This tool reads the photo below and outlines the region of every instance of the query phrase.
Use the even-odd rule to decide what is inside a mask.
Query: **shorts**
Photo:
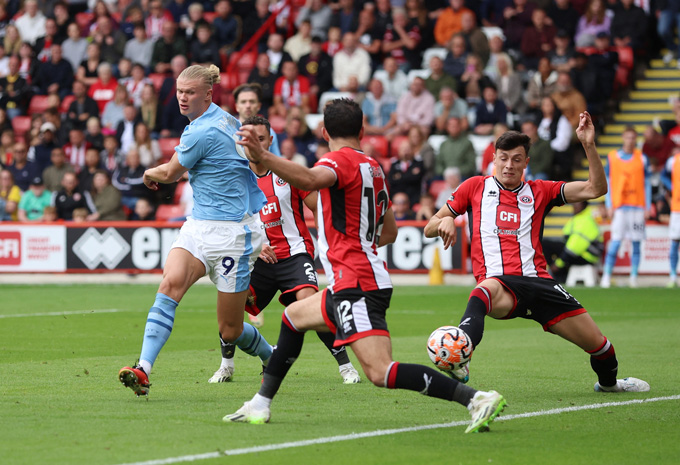
[[[306,252],[280,260],[275,264],[267,263],[260,259],[256,260],[250,279],[250,285],[256,298],[256,304],[259,309],[264,309],[270,302],[277,292],[282,291],[279,300],[283,305],[288,305],[296,300],[296,291],[308,287],[318,291],[318,279],[313,260]]]
[[[189,217],[181,228],[178,236],[171,248],[183,248],[204,264],[207,273],[220,292],[235,293],[247,290],[249,285],[252,268],[261,250],[263,238],[263,234],[259,224],[259,217],[255,215],[240,222],[197,220]]]
[[[614,210],[611,226],[611,240],[615,240],[620,241],[627,238],[632,241],[641,241],[645,239],[645,211],[641,208],[629,208],[625,207]]]
[[[669,229],[669,238],[676,241],[680,240],[680,212],[671,212],[670,216]]]
[[[389,336],[386,320],[386,312],[389,305],[393,289],[383,289],[372,291],[363,291],[359,288],[345,289],[334,293],[326,288],[323,292],[321,308],[324,319],[329,329],[335,333],[334,347],[342,346],[368,336]]]
[[[543,326],[544,331],[550,331],[551,326],[566,318],[587,312],[580,303],[559,284],[555,280],[546,278],[504,275],[491,278],[498,280],[507,291],[511,293],[514,299],[514,307],[504,319],[521,318],[534,320]]]

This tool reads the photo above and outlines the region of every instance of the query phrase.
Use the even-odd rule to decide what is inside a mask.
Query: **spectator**
[[[126,163],[118,167],[112,176],[112,185],[122,193],[121,203],[130,210],[134,211],[137,201],[141,198],[147,198],[150,192],[143,183],[143,175],[146,168],[140,164],[139,154],[136,148],[131,148],[126,155]]]
[[[476,153],[472,144],[468,138],[463,132],[460,119],[454,117],[449,119],[447,126],[447,131],[448,137],[441,145],[435,161],[435,174],[441,177],[446,167],[457,167],[460,171],[462,178],[466,179],[476,174]]]
[[[286,117],[289,108],[297,106],[301,108],[305,114],[311,113],[310,109],[310,87],[309,82],[306,77],[298,75],[298,69],[296,64],[292,61],[283,63],[282,70],[282,76],[277,79],[274,90],[274,100],[273,105],[268,112],[270,116],[276,116]]]
[[[280,147],[281,155],[285,158],[293,162],[301,165],[307,167],[308,165],[308,161],[306,157],[298,152],[295,143],[292,139],[286,139],[281,142]]]
[[[376,23],[373,9],[364,8],[360,13],[358,27],[356,33],[360,48],[362,48],[368,52],[374,67],[377,67],[381,60],[382,35],[378,36],[375,27],[375,23]]]
[[[111,185],[111,179],[109,173],[105,170],[97,170],[94,174],[92,182],[91,196],[95,205],[96,211],[88,217],[88,221],[123,221],[127,219],[121,203],[121,192]]]
[[[100,50],[100,55],[102,60],[109,63],[117,63],[124,54],[126,44],[128,40],[124,33],[117,29],[114,29],[113,23],[111,18],[107,16],[102,16],[97,19],[97,27],[92,36],[93,43],[99,44]]]
[[[28,157],[29,160],[35,163],[38,170],[38,174],[42,174],[44,170],[51,164],[51,151],[58,146],[55,141],[56,126],[50,122],[46,122],[41,125],[37,143],[29,148]]]
[[[84,131],[81,129],[74,128],[69,131],[69,141],[63,148],[68,161],[74,168],[76,172],[79,172],[85,164],[85,152],[92,146],[86,141]]]
[[[383,62],[383,66],[385,73],[381,75],[379,74],[375,77],[382,82],[385,94],[396,101],[408,91],[409,82],[406,75],[399,67],[397,60],[393,57],[388,56]]]
[[[146,198],[140,198],[136,203],[133,213],[130,219],[134,221],[153,221],[156,219],[155,216],[156,211],[152,203]]]
[[[201,22],[205,21],[204,16],[204,8],[202,4],[197,2],[195,3],[191,3],[188,7],[188,12],[187,16],[173,19],[179,24],[179,28],[185,31],[185,39],[190,42],[195,39],[196,26]]]
[[[179,137],[188,123],[187,118],[180,113],[179,108],[179,104],[176,97],[176,81],[179,75],[188,65],[187,58],[183,55],[177,55],[171,59],[171,76],[166,77],[161,86],[158,97],[162,112],[161,114],[160,123],[161,130],[160,137]],[[124,153],[126,148],[121,139],[121,147]]]
[[[20,71],[20,76],[28,81],[26,82],[32,82],[36,79],[39,69],[40,62],[34,57],[34,52],[31,46],[26,42],[21,44],[19,55],[21,60]]]
[[[143,22],[139,22],[134,25],[133,33],[135,37],[128,40],[126,43],[123,56],[128,59],[133,63],[137,63],[143,66],[146,72],[150,69],[153,55],[154,43],[152,40],[147,37],[146,29]]]
[[[47,18],[45,24],[46,33],[45,36],[38,38],[34,46],[37,58],[40,62],[48,62],[51,57],[51,46],[54,44],[62,44],[63,40],[58,35],[58,31],[55,20],[51,18]]]
[[[327,36],[327,32],[331,22],[332,12],[331,8],[321,0],[306,0],[305,5],[301,8],[295,21],[295,25],[299,28],[304,21],[309,21],[311,26],[311,35],[325,40]]]
[[[195,40],[191,44],[190,51],[190,55],[192,59],[192,64],[199,64],[205,66],[211,64],[219,64],[221,61],[218,43],[212,34],[212,27],[206,22],[199,22],[197,27]]]
[[[507,55],[503,57],[499,57],[497,64],[498,64],[499,74],[496,78],[494,84],[498,90],[499,97],[505,104],[508,111],[517,115],[523,114],[526,109],[525,99],[524,99],[522,82],[520,74],[513,71],[511,59]]]
[[[126,86],[118,84],[115,90],[113,99],[105,104],[101,119],[101,123],[107,133],[113,133],[116,129],[119,122],[123,120],[124,108],[130,101],[129,95]]]
[[[430,73],[425,81],[425,85],[428,91],[434,96],[440,96],[441,90],[445,87],[452,89],[458,89],[458,84],[455,78],[444,72],[444,63],[441,58],[437,56],[434,56],[430,59],[429,64]]]
[[[467,54],[465,40],[462,35],[454,35],[450,41],[449,50],[444,60],[444,71],[459,82],[466,69]]]
[[[322,93],[332,89],[332,75],[333,77],[332,59],[322,49],[322,40],[318,37],[313,37],[311,41],[311,52],[301,57],[298,63],[298,68],[300,75],[305,77],[309,80],[310,86],[310,93],[318,98]]]
[[[434,150],[418,126],[413,126],[408,132],[407,136],[416,160],[421,160],[423,164],[424,174],[423,181],[427,183],[433,178],[434,174],[435,155]]]
[[[52,196],[50,192],[46,190],[41,177],[37,176],[31,180],[29,190],[23,194],[19,203],[17,212],[19,221],[41,221],[45,207],[50,205]]]
[[[425,88],[424,80],[417,76],[411,83],[409,92],[401,97],[398,102],[396,111],[397,127],[395,133],[401,135],[406,134],[412,126],[416,125],[420,127],[423,134],[429,136],[434,120],[434,111],[435,99]]]
[[[145,21],[145,27],[148,38],[152,41],[160,40],[163,35],[164,26],[169,23],[176,23],[171,13],[163,7],[163,2],[160,0],[151,0],[149,3],[149,13],[146,17]]]
[[[154,42],[151,64],[152,69],[157,73],[166,73],[172,70],[171,64],[171,60],[178,55],[187,56],[188,48],[183,36],[177,33],[177,24],[171,21],[166,21],[162,27],[162,36]]]
[[[59,190],[61,187],[61,182],[65,173],[75,171],[72,165],[67,162],[66,156],[64,151],[61,147],[57,147],[52,150],[50,159],[52,164],[43,170],[42,177],[47,189],[52,192]]]
[[[215,39],[221,53],[230,54],[241,41],[241,34],[242,24],[240,18],[232,14],[231,2],[224,0],[219,0],[215,5],[215,12],[217,15],[213,21],[213,27],[215,31]]]
[[[81,37],[80,28],[75,22],[68,24],[68,38],[62,43],[63,53],[63,57],[71,64],[74,75],[77,71],[82,61],[85,60],[88,42],[85,38]]]
[[[284,40],[283,35],[276,33],[269,35],[267,42],[267,48],[266,53],[269,58],[269,71],[278,78],[281,74],[283,62],[292,61],[291,57],[287,52],[283,50]]]
[[[322,48],[330,57],[334,57],[337,52],[342,49],[342,37],[341,32],[339,27],[331,27],[328,31],[328,37],[327,41],[323,44]]]
[[[545,57],[539,60],[538,66],[538,70],[529,81],[527,88],[527,98],[529,110],[535,113],[539,113],[542,100],[544,97],[549,96],[556,90],[557,79],[559,75],[557,71],[553,70],[549,58]]]
[[[502,56],[509,56],[504,50],[504,40],[501,33],[495,33],[489,39],[489,57],[483,73],[493,79],[498,76],[499,72],[498,71],[497,63]]]
[[[477,104],[475,111],[475,118],[474,133],[480,135],[488,135],[492,133],[494,125],[498,123],[503,123],[507,121],[507,108],[504,102],[498,96],[497,89],[492,85],[487,85],[482,92],[483,100]]]
[[[17,211],[22,195],[21,189],[14,183],[14,178],[12,172],[8,169],[0,169],[0,221],[17,221],[18,217]]]
[[[42,222],[45,223],[50,223],[58,221],[58,219],[55,206],[50,205],[46,207],[45,207],[43,211],[43,215]]]
[[[531,142],[531,146],[528,154],[529,158],[529,174],[528,178],[532,180],[546,180],[550,178],[553,160],[553,152],[549,142],[542,139],[538,136],[538,128],[536,122],[531,118],[526,118],[521,125],[521,131],[529,137]]]
[[[58,191],[52,193],[52,198],[51,202],[55,207],[57,211],[57,218],[64,220],[73,220],[74,210],[81,208],[86,209],[88,213],[92,213],[97,210],[88,191],[82,191],[78,186],[78,178],[74,173],[68,172],[65,173],[61,183],[62,188]]]
[[[442,208],[447,202],[453,192],[457,189],[461,182],[461,176],[460,171],[456,166],[451,166],[444,169],[443,174],[444,181],[446,182],[446,187],[439,192],[435,201],[435,208],[438,210]]]
[[[149,128],[142,122],[138,122],[135,127],[134,142],[130,147],[129,151],[134,149],[138,152],[140,163],[144,166],[148,168],[156,166],[161,158],[162,154],[158,140],[151,140]]]
[[[11,163],[12,159],[12,152],[15,141],[15,134],[12,128],[2,130],[0,134],[0,168],[1,168]]]
[[[54,43],[51,47],[51,58],[49,62],[41,63],[36,80],[33,84],[38,87],[40,93],[44,95],[51,94],[57,94],[61,99],[70,93],[74,79],[73,72],[71,64],[62,58],[62,46]]]
[[[114,99],[115,93],[118,86],[117,80],[113,77],[112,68],[110,64],[106,62],[102,62],[98,68],[98,79],[95,83],[91,85],[88,91],[88,95],[96,102],[100,113],[103,114],[106,104]]]
[[[388,25],[392,22],[392,18],[391,3],[389,0],[375,0],[375,19],[374,30],[377,37],[383,37],[385,31]]]
[[[99,107],[95,101],[91,97],[87,95],[87,87],[82,81],[76,80],[73,84],[72,88],[75,99],[69,106],[66,122],[70,128],[83,129],[85,128],[86,121],[93,116],[99,117]]]
[[[102,62],[100,50],[100,46],[96,43],[92,42],[87,47],[86,54],[86,58],[80,65],[76,74],[76,79],[84,84],[88,87],[94,84],[98,79],[98,70],[99,66]]]
[[[555,46],[547,55],[550,60],[550,63],[553,68],[558,71],[570,71],[572,66],[572,59],[574,55],[574,51],[570,44],[571,38],[565,30],[558,30],[554,40]]]
[[[466,44],[466,49],[475,54],[479,57],[483,65],[486,66],[490,56],[490,50],[489,41],[486,34],[479,28],[477,26],[474,13],[470,12],[465,12],[462,17],[462,28],[460,33],[465,40]]]
[[[124,163],[125,158],[119,148],[118,141],[115,135],[108,135],[104,137],[104,149],[100,152],[101,164],[107,172],[113,173],[118,167]]]
[[[298,152],[307,158],[307,165],[312,166],[316,162],[315,153],[317,142],[313,134],[304,122],[304,118],[298,108],[292,108],[287,116],[284,133],[279,137],[279,145],[286,139],[292,140],[295,144]]]
[[[648,20],[645,12],[641,7],[634,4],[634,0],[621,0],[615,9],[611,24],[613,44],[617,47],[624,47],[628,46],[639,52],[644,51],[644,45],[646,41]]]
[[[555,92],[551,96],[556,105],[567,119],[571,125],[573,130],[577,127],[579,122],[579,116],[582,112],[587,110],[586,101],[584,97],[578,90],[573,87],[571,78],[569,73],[561,72],[558,76]]]
[[[572,155],[570,147],[571,138],[573,131],[568,120],[557,107],[551,97],[544,97],[541,104],[541,108],[542,116],[538,128],[538,134],[543,139],[549,141],[554,153],[554,158],[553,171],[549,179],[566,180],[571,178],[572,160]]]
[[[523,34],[526,28],[530,27],[532,23],[532,14],[535,7],[535,4],[526,0],[512,0],[512,4],[503,10],[503,16],[498,25],[502,28],[505,38],[505,46],[509,53],[516,53],[520,51]]]
[[[253,36],[265,23],[271,15],[269,11],[270,1],[268,0],[255,0],[254,10],[245,16],[242,16],[243,20],[243,25],[240,46],[243,46],[247,40]],[[260,39],[259,44],[267,43],[269,35],[268,31],[265,32]],[[259,50],[263,51],[261,47]],[[235,4],[238,5],[239,1]]]
[[[573,8],[571,0],[554,0],[548,7],[546,11],[549,19],[558,31],[564,31],[566,38],[567,36],[570,40],[575,36],[576,28],[581,15]]]
[[[383,135],[396,125],[396,109],[397,105],[395,99],[384,93],[382,81],[374,78],[369,83],[368,90],[362,102],[362,109],[364,116],[364,130],[366,134],[377,135]]]
[[[657,2],[655,10],[655,15],[658,19],[657,28],[657,32],[662,40],[667,51],[663,58],[664,64],[669,64],[677,53],[678,47],[677,45],[678,37],[675,33],[675,26],[679,25],[680,6],[677,1],[668,0],[664,2]]]
[[[157,139],[160,131],[160,108],[157,95],[154,88],[153,84],[147,82],[142,89],[139,110],[139,115],[141,119],[149,128],[153,138]]]
[[[311,21],[303,21],[300,25],[297,34],[294,35],[286,40],[283,50],[287,52],[296,63],[299,61],[302,56],[311,52],[311,43],[312,39],[311,32]]]
[[[440,90],[439,99],[434,105],[435,127],[438,134],[445,134],[448,121],[452,116],[460,119],[463,130],[467,131],[469,125],[467,116],[468,112],[468,105],[466,101],[458,96],[458,94],[451,88],[445,87]]]
[[[596,35],[600,32],[610,33],[611,25],[611,17],[606,10],[605,4],[604,0],[590,0],[584,14],[579,20],[574,39],[576,47],[584,47],[593,46]]]
[[[15,184],[23,191],[28,190],[31,180],[40,175],[39,167],[34,163],[27,160],[27,145],[22,141],[20,141],[15,143],[12,154],[13,156],[13,162],[7,166],[12,174]]]
[[[138,112],[132,103],[128,103],[124,110],[123,120],[118,125],[116,129],[116,136],[123,154],[126,154],[135,141],[135,128],[140,120]]]
[[[121,57],[117,64],[117,68],[114,66],[114,77],[119,80],[127,79],[131,77],[132,66],[132,62],[127,58]]]
[[[652,171],[659,172],[664,168],[666,161],[669,157],[674,146],[673,141],[668,137],[657,131],[653,125],[648,125],[645,129],[643,134],[644,140],[642,147],[642,152],[647,155]]]
[[[585,91],[580,89],[573,77],[578,77],[577,73],[570,73],[575,86],[584,96],[588,104],[588,109],[591,114],[597,117],[603,115],[606,103],[613,95],[615,76],[619,61],[618,53],[611,48],[610,43],[610,39],[608,34],[601,32],[596,35],[594,52],[587,57],[588,67],[595,71],[596,79],[596,90],[592,95],[588,95]]]
[[[92,183],[95,173],[102,168],[99,152],[96,148],[92,147],[86,151],[85,158],[85,164],[82,170],[78,174],[78,183],[81,189],[85,191],[90,191],[92,187]]]
[[[261,112],[264,114],[268,114],[269,109],[273,103],[274,88],[277,79],[276,75],[271,72],[270,67],[270,61],[269,57],[265,52],[258,55],[256,62],[256,66],[251,72],[248,79],[248,83],[258,83],[262,88],[262,96],[261,101],[262,107]]]
[[[86,141],[94,148],[99,152],[103,149],[103,135],[101,129],[101,125],[100,120],[96,117],[91,117],[86,124]]]
[[[397,158],[393,161],[387,174],[387,179],[390,190],[390,194],[393,196],[397,193],[404,192],[408,197],[411,205],[418,203],[422,190],[424,176],[425,172],[422,160],[416,159],[411,143],[407,140],[403,140],[399,145]]]
[[[421,52],[421,45],[423,33],[419,25],[416,21],[410,21],[405,12],[401,9],[395,9],[393,12],[393,19],[392,23],[388,25],[382,38],[381,50],[384,54],[395,59],[398,66],[402,69],[407,71],[411,69],[419,69],[422,61]]]
[[[443,10],[436,21],[434,29],[434,37],[437,43],[442,46],[446,46],[454,35],[459,34],[462,30],[462,18],[465,13],[475,13],[471,10],[465,7],[463,0],[449,0],[449,7]]]
[[[464,73],[460,76],[459,85],[459,94],[466,100],[469,105],[473,106],[481,101],[482,89],[492,83],[491,79],[483,73],[483,68],[479,57],[474,54],[468,54],[466,60],[466,68]]]
[[[12,55],[19,54],[20,48],[23,42],[20,35],[18,30],[15,24],[9,23],[5,29],[5,36],[2,42],[6,53],[11,56]]]
[[[38,38],[44,37],[46,32],[45,25],[46,18],[39,9],[37,0],[26,0],[24,4],[25,13],[15,20],[15,24],[23,41],[27,42],[32,46],[35,44]]]
[[[554,47],[554,40],[557,31],[555,27],[549,23],[545,10],[538,8],[534,8],[531,18],[532,24],[524,30],[521,41],[522,63],[526,69],[532,70],[537,68],[538,60],[548,54]]]
[[[434,198],[428,193],[422,193],[417,205],[417,209],[414,220],[418,221],[429,221],[436,212],[434,205]]]
[[[145,77],[145,71],[143,65],[136,63],[132,65],[130,77],[119,80],[120,84],[124,85],[127,90],[129,97],[137,108],[141,107],[142,102],[142,92],[145,86],[149,85],[153,86],[153,82],[149,78]]]
[[[7,116],[10,120],[16,116],[26,115],[30,99],[32,95],[31,88],[25,79],[19,74],[20,60],[18,56],[14,55],[9,58],[9,73],[5,76],[0,78],[0,107],[6,111]]]
[[[70,15],[67,3],[64,1],[58,0],[53,7],[53,13],[52,17],[54,18],[58,31],[57,35],[63,46],[63,41],[67,39],[68,35],[68,26],[73,23],[73,19]]]
[[[358,47],[358,40],[354,33],[348,32],[343,36],[342,43],[343,47],[333,58],[333,86],[340,91],[352,91],[351,80],[353,76],[356,80],[359,88],[365,88],[370,78],[371,72],[371,62],[370,57],[366,51]]]
[[[415,218],[415,214],[412,210],[410,204],[409,198],[407,194],[403,192],[399,192],[392,196],[392,209],[394,214],[395,220],[399,221],[414,220]]]
[[[332,13],[330,26],[335,27],[339,27],[343,36],[349,32],[356,32],[358,25],[359,8],[355,8],[354,0],[339,0],[336,7]]]

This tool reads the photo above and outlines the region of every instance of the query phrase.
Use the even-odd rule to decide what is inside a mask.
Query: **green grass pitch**
[[[217,292],[210,286],[193,287],[178,308],[174,332],[153,368],[150,399],[137,398],[117,381],[117,371],[138,358],[147,311],[157,287],[136,285],[0,286],[0,463],[4,465],[63,464],[184,463],[191,458],[202,464],[429,464],[654,464],[677,464],[680,459],[680,294],[674,289],[574,289],[574,293],[615,346],[619,361],[619,375],[640,377],[651,383],[651,392],[640,394],[602,394],[593,392],[594,377],[586,353],[541,329],[536,323],[524,320],[498,321],[487,319],[485,336],[471,363],[471,387],[497,390],[507,397],[509,406],[489,433],[465,435],[463,425],[425,429],[417,427],[467,421],[470,417],[464,407],[404,391],[390,391],[367,384],[343,386],[335,362],[314,334],[308,335],[304,350],[273,404],[272,421],[267,425],[224,424],[221,417],[236,410],[259,389],[260,362],[237,351],[234,382],[215,385],[206,383],[220,362],[214,306]],[[471,289],[463,287],[399,287],[395,289],[388,317],[396,361],[430,364],[425,348],[427,335],[438,326],[458,323]],[[264,337],[275,344],[280,324],[281,306],[273,303],[265,312]],[[334,442],[327,440],[301,445],[297,441],[407,428],[411,430]],[[610,406],[576,411],[549,410],[606,403]],[[218,452],[246,449],[241,455],[219,456]],[[635,399],[657,399],[646,403],[616,404]],[[516,414],[540,412],[540,416],[516,418]],[[293,442],[287,449],[275,445]]]

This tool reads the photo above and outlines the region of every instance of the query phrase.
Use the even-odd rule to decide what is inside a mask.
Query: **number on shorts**
[[[558,291],[560,292],[566,297],[564,298],[569,299],[571,297],[572,297],[561,285],[557,284],[553,287]]]
[[[230,257],[224,257],[222,261],[222,265],[225,269],[224,273],[222,274],[226,276],[233,268],[235,263],[234,259]]]

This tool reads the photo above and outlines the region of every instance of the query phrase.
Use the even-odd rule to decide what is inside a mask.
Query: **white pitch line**
[[[231,456],[265,452],[269,451],[323,444],[403,433],[468,425],[469,421],[457,421],[449,423],[425,425],[412,427],[373,431],[312,439],[236,449],[175,457],[170,458],[129,463],[120,465],[164,465],[218,458],[224,456]],[[645,399],[639,399],[617,402],[610,402],[530,412],[499,417],[494,421],[507,421],[522,418],[527,418],[603,408],[647,403],[672,400],[680,400],[680,394],[671,396],[659,397]]]
[[[32,317],[55,316],[74,315],[87,314],[108,313],[112,313],[134,311],[132,310],[110,309],[102,309],[100,310],[92,310],[70,311],[50,312],[42,313],[20,314],[0,315],[0,319],[3,318],[13,318]]]

